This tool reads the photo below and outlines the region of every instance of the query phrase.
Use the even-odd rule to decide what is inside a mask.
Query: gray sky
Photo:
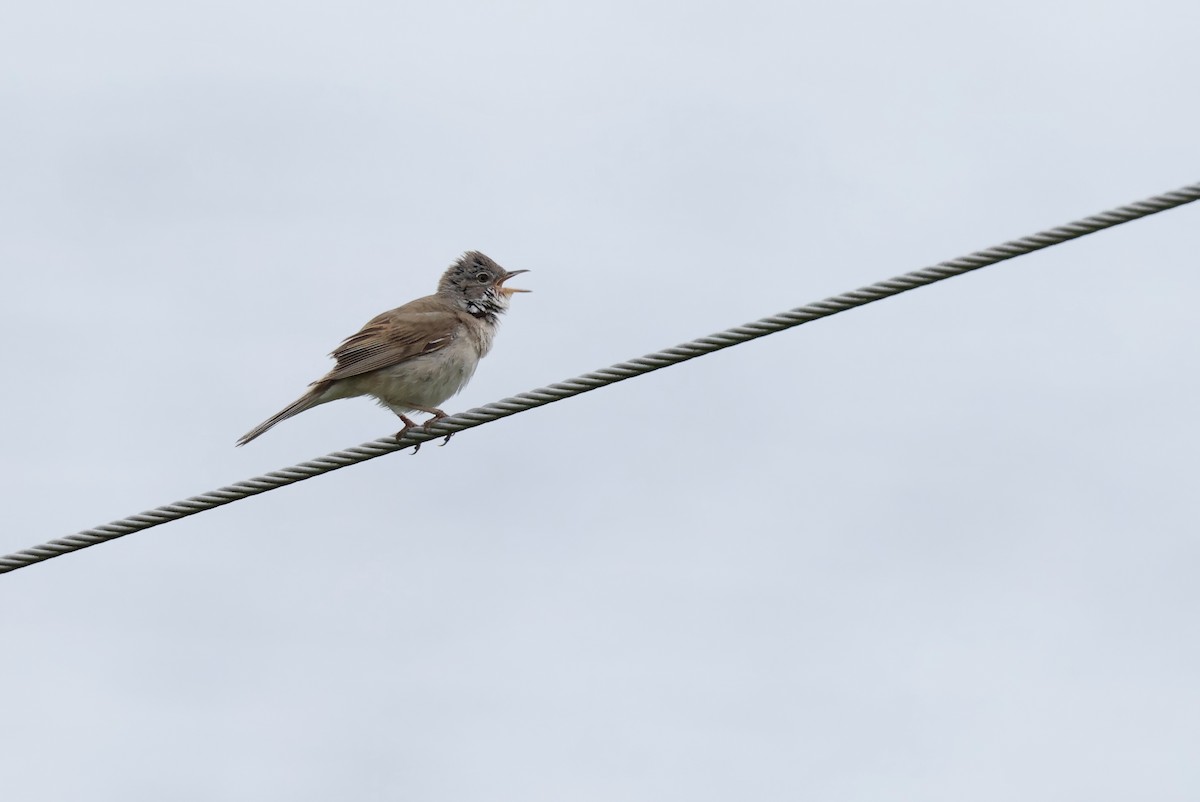
[[[1194,800],[1200,791],[1196,340],[1200,208],[1185,208],[460,435],[447,447],[395,455],[1,577],[4,797],[16,800],[1002,800]],[[292,419],[242,450],[232,442],[329,369],[324,354],[376,313],[432,291],[440,272],[464,249],[481,249],[511,269],[530,268],[493,351],[450,412],[490,401],[1198,180],[1196,2],[820,3],[238,3],[13,3],[0,17],[0,264],[9,392],[3,394],[5,553],[395,431],[395,418],[364,400],[337,402]]]

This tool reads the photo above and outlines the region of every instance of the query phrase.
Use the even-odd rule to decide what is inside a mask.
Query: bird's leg
[[[441,419],[448,417],[447,413],[438,408],[430,407],[423,407],[411,404],[405,404],[407,408],[431,414],[433,417],[418,426],[409,418],[403,414],[395,412],[405,424],[405,428],[395,435],[398,441],[412,428],[422,428],[427,430],[429,424]],[[446,434],[442,444],[443,446],[447,444],[454,433]],[[419,443],[414,446],[413,455],[418,452],[421,444]]]
[[[410,429],[419,428],[417,424],[405,415],[397,412],[397,414],[404,424],[404,428],[394,435],[395,438],[398,443],[402,441],[403,437],[407,434]],[[422,443],[415,443],[413,454],[417,454]]]

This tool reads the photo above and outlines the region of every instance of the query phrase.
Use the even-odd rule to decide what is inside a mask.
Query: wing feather
[[[362,330],[348,338],[330,354],[338,361],[333,370],[314,384],[328,382],[360,375],[376,370],[396,365],[420,355],[432,353],[446,347],[457,338],[461,327],[458,312],[432,299],[420,299],[404,306],[381,314],[367,323]]]

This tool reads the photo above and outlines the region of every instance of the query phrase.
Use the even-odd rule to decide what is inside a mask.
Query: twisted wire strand
[[[5,573],[297,482],[635,377],[940,281],[1176,207],[1200,200],[1200,182],[1134,203],[850,291],[829,298],[527,392],[441,419],[427,428],[408,432],[399,442],[389,436],[317,458],[0,557],[0,573]]]

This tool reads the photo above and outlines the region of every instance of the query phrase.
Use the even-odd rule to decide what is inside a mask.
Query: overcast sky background
[[[15,800],[1003,800],[1195,800],[1200,793],[1197,295],[1200,207],[1190,206],[475,430],[442,447],[384,458],[0,577],[3,797]],[[0,329],[6,355],[3,554],[389,433],[397,421],[364,399],[334,403],[288,421],[242,450],[232,443],[330,368],[324,355],[376,313],[432,291],[442,270],[466,248],[531,271],[474,383],[445,407],[455,412],[1200,180],[1196,2],[494,3],[210,2],[12,3],[0,15]]]

